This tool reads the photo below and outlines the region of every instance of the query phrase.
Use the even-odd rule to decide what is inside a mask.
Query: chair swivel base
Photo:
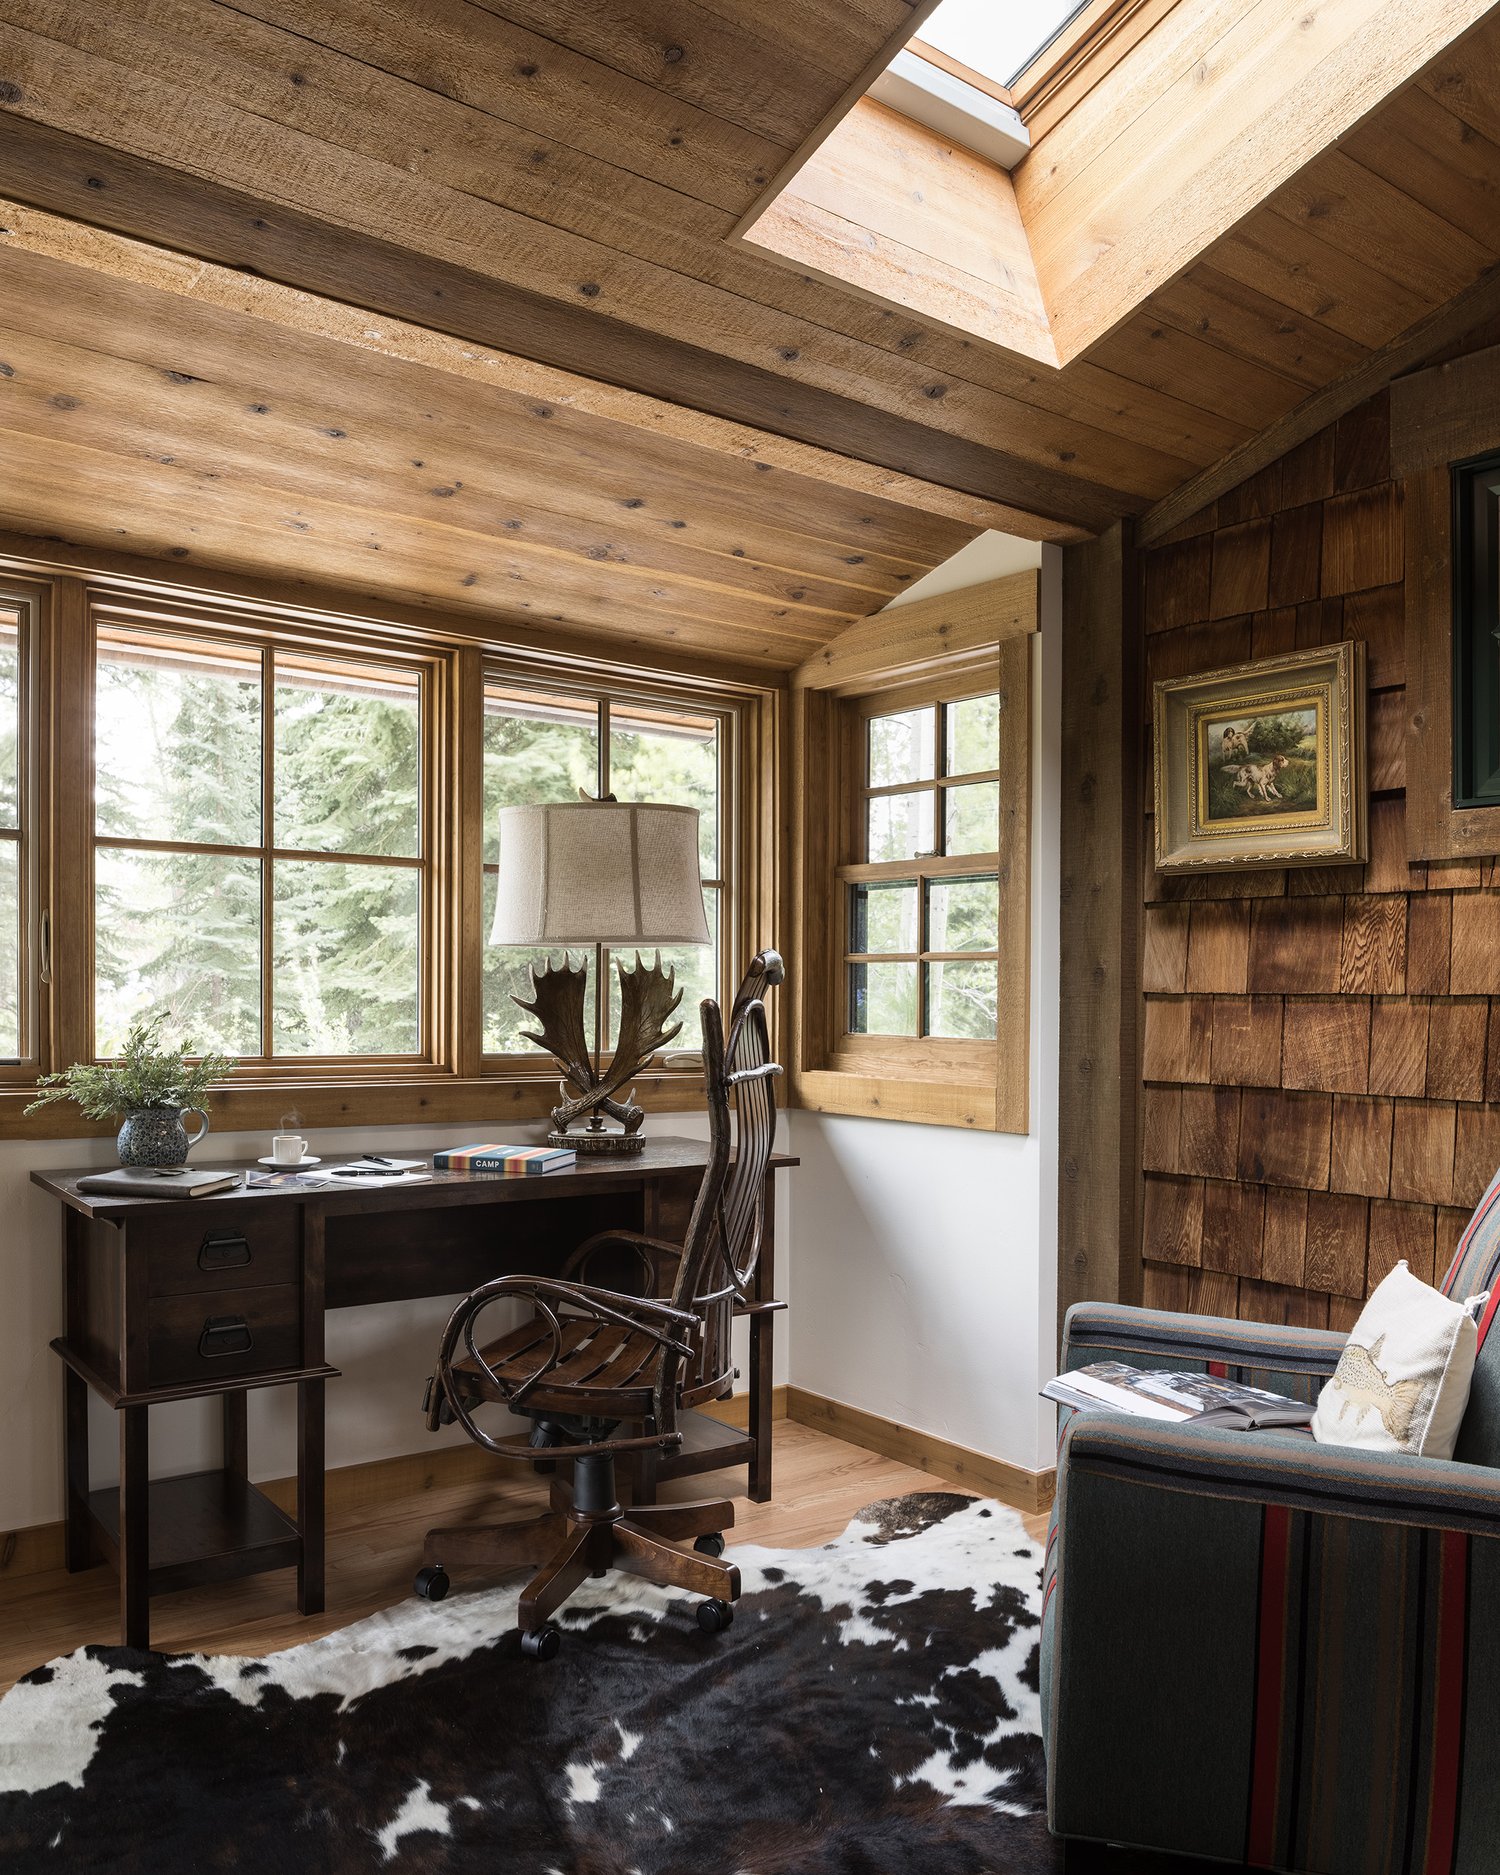
[[[425,1538],[423,1565],[413,1587],[428,1600],[441,1600],[449,1590],[448,1565],[502,1568],[542,1564],[521,1595],[518,1618],[523,1653],[544,1660],[556,1653],[561,1634],[550,1618],[585,1580],[615,1569],[708,1598],[698,1609],[699,1626],[714,1633],[730,1626],[741,1583],[736,1566],[721,1561],[722,1532],[733,1525],[734,1507],[727,1499],[622,1508],[615,1497],[613,1455],[599,1454],[576,1460],[572,1487],[556,1477],[550,1481],[550,1510],[539,1517],[497,1525],[465,1525],[434,1529]],[[673,1543],[695,1539],[695,1551],[680,1551]]]

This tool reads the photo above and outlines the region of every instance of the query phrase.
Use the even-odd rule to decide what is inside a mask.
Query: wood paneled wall
[[[1423,1279],[1441,1278],[1467,1217],[1500,1160],[1500,860],[1407,864],[1405,830],[1402,488],[1390,475],[1388,399],[1382,394],[1274,463],[1143,555],[1146,705],[1152,680],[1349,637],[1369,646],[1370,859],[1367,865],[1161,878],[1146,860],[1142,977],[1145,1000],[1142,1127],[1144,1299],[1148,1305],[1336,1327],[1352,1325],[1364,1297],[1400,1257]]]

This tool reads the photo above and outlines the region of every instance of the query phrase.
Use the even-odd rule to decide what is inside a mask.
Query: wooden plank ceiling
[[[987,525],[1065,539],[1158,503],[1471,284],[1500,258],[1500,26],[1488,21],[1158,292],[1060,371],[782,264],[729,236],[794,152],[915,17],[905,0],[810,0],[772,9],[747,0],[349,0],[0,0],[0,197],[35,210],[0,277],[0,418],[10,462],[0,521],[253,570],[291,567],[340,584],[612,630],[647,626],[690,648],[788,668]],[[320,303],[486,348],[495,369],[468,373],[463,355],[326,336],[306,313]],[[320,297],[237,305],[224,283],[236,271]],[[577,380],[624,387],[643,407],[583,409]],[[112,249],[64,239],[68,221],[132,238]],[[173,254],[214,264],[184,276],[216,290],[188,291],[173,272]],[[572,377],[527,380],[524,362]]]

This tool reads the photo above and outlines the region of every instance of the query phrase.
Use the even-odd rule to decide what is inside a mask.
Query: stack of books
[[[501,1144],[476,1144],[437,1152],[433,1159],[434,1170],[499,1173],[509,1176],[532,1176],[569,1168],[576,1164],[576,1154],[572,1149],[543,1146],[524,1146]]]

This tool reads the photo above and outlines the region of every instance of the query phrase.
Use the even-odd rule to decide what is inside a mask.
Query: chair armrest
[[[1106,1303],[1088,1302],[1073,1305],[1066,1316],[1063,1339],[1064,1368],[1111,1356],[1133,1354],[1179,1360],[1223,1363],[1229,1366],[1285,1373],[1331,1376],[1348,1336],[1331,1331],[1159,1311]]]
[[[1158,1490],[1219,1499],[1230,1498],[1382,1523],[1500,1535],[1500,1470],[1456,1462],[1316,1443],[1304,1436],[1174,1424],[1109,1413],[1075,1413],[1064,1439],[1060,1465],[1061,1497],[1087,1490],[1089,1477],[1108,1477]]]
[[[468,1299],[475,1308],[503,1298],[524,1297],[537,1301],[574,1305],[586,1313],[613,1312],[624,1315],[651,1318],[690,1333],[699,1327],[699,1317],[659,1299],[639,1297],[558,1279],[517,1275],[497,1278],[485,1284]],[[643,1332],[654,1332],[642,1322]]]
[[[681,1260],[682,1245],[626,1229],[609,1229],[595,1234],[578,1247],[562,1266],[561,1276],[565,1281],[586,1275],[588,1264],[594,1254],[609,1245],[619,1245],[635,1252],[646,1281],[645,1295],[658,1293],[662,1285],[661,1271],[663,1259]]]

